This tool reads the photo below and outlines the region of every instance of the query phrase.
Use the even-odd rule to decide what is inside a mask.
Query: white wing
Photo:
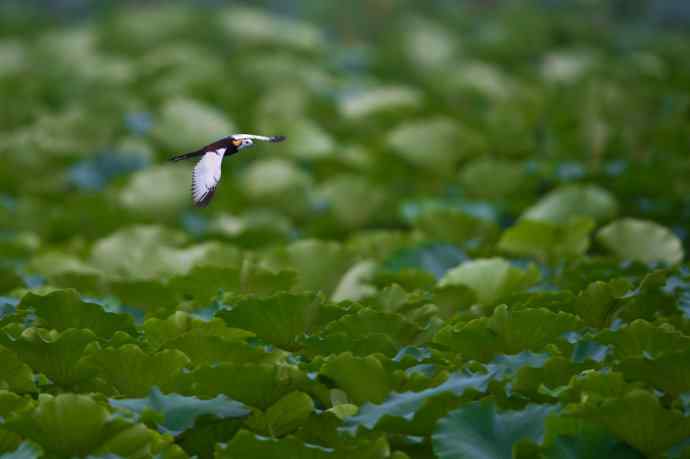
[[[225,149],[221,149],[207,152],[196,165],[193,171],[192,186],[192,193],[194,205],[198,207],[206,207],[209,203],[221,178],[221,168]]]
[[[275,143],[285,140],[285,136],[280,135],[272,136],[266,136],[247,134],[233,134],[231,137],[238,140],[246,139],[250,139],[263,141]]]

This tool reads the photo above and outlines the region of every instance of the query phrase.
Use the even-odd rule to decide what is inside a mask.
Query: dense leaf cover
[[[0,458],[120,457],[211,458],[593,458],[690,457],[690,273],[683,254],[689,248],[690,170],[690,41],[687,35],[617,23],[591,1],[585,10],[513,8],[490,10],[455,7],[425,10],[419,5],[402,10],[371,7],[349,23],[313,6],[313,22],[246,8],[192,9],[165,4],[147,10],[119,10],[62,26],[10,9],[0,17],[0,222]],[[191,164],[166,164],[166,157],[192,149],[235,131],[288,135],[288,142],[248,150],[226,162],[221,183],[211,207],[194,211],[189,196]]]

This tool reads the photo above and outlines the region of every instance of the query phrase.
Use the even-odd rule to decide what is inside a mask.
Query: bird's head
[[[233,138],[232,141],[233,146],[239,151],[240,150],[250,147],[254,145],[254,141],[252,139],[248,138]]]
[[[247,134],[236,134],[230,137],[232,144],[236,149],[237,151],[253,146],[256,140],[270,142],[274,143],[283,141],[286,138],[283,136],[262,136]]]

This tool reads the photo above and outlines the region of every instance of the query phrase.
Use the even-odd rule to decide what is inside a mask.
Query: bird
[[[197,150],[171,157],[169,161],[179,161],[194,158],[201,157],[194,168],[192,176],[192,198],[194,206],[202,208],[208,206],[213,197],[221,178],[221,171],[223,159],[237,153],[241,150],[253,146],[255,141],[261,141],[274,143],[283,142],[287,138],[282,135],[266,136],[247,134],[234,134],[220,139]]]

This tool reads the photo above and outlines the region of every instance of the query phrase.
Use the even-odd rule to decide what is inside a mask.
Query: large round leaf
[[[597,235],[597,241],[620,258],[629,260],[645,262],[665,262],[671,264],[677,264],[683,260],[684,252],[680,239],[668,229],[654,222],[627,218],[612,222],[600,230]]]
[[[441,459],[511,459],[514,445],[520,441],[527,439],[537,442],[542,440],[544,433],[544,420],[548,415],[557,411],[559,407],[551,405],[529,405],[521,411],[497,412],[495,404],[491,402],[484,402],[471,404],[451,412],[448,416],[440,420],[432,437],[435,454]]]

